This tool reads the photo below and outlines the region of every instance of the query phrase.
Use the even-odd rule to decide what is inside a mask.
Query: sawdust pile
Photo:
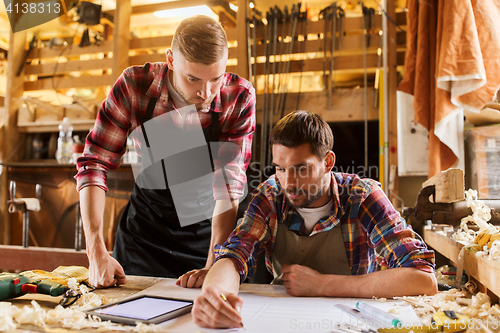
[[[469,283],[465,286],[469,291],[460,291],[456,289],[441,292],[434,296],[421,296],[411,297],[407,296],[394,298],[405,301],[412,305],[417,315],[422,318],[425,325],[429,325],[433,314],[438,311],[445,311],[452,310],[464,314],[470,318],[470,330],[487,328],[500,333],[500,306],[497,304],[491,305],[490,297],[484,293],[480,292],[471,295],[471,291],[475,293],[476,287],[473,283]]]

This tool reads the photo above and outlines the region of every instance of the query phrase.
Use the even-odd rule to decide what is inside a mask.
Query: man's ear
[[[326,155],[324,160],[325,166],[325,172],[330,172],[333,168],[335,164],[336,158],[335,153],[334,155],[333,151],[328,151]]]
[[[166,61],[167,65],[170,70],[173,70],[173,53],[171,49],[168,49],[166,55]]]

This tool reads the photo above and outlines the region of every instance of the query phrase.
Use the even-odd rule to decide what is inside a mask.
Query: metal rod
[[[271,97],[271,105],[269,109],[268,135],[270,135],[273,125],[274,119],[273,115],[275,104],[275,95],[276,73],[276,63],[277,41],[277,35],[278,13],[278,7],[275,5],[273,15],[273,33],[272,37],[273,45],[273,59],[272,74]],[[267,154],[267,160],[268,164],[271,164],[271,149],[268,145]]]
[[[22,244],[23,248],[28,248],[29,244],[29,212],[26,206],[24,206],[23,213],[23,235]]]
[[[82,221],[81,216],[80,205],[79,200],[75,205],[76,218],[75,231],[75,250],[77,251],[81,251],[82,239]]]

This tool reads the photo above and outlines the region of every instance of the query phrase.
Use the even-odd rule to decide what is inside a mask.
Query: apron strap
[[[146,145],[149,149],[150,146],[146,133],[144,126],[144,123],[150,120],[152,117],[157,100],[157,98],[151,97],[148,104],[145,115],[144,114],[143,120],[141,124],[141,128],[142,132],[144,135]]]

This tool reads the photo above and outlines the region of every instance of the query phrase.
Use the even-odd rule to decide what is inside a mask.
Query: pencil
[[[229,303],[225,295],[224,294],[220,294],[220,296],[223,300],[224,302]],[[246,330],[241,322],[239,324],[241,328],[245,329]]]

